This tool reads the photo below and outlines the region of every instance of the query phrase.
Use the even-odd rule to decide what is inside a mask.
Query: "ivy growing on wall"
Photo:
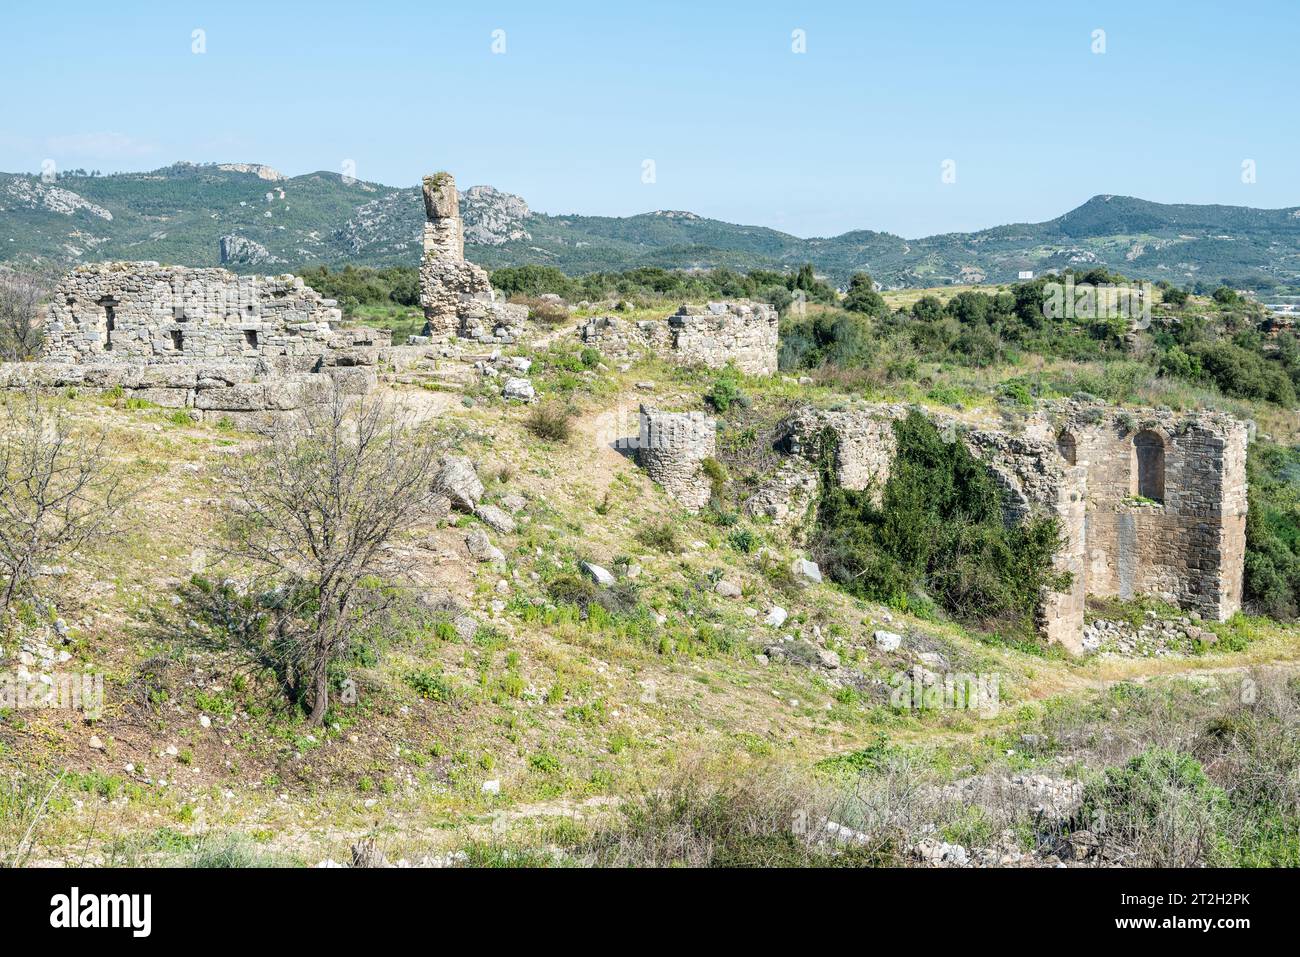
[[[919,610],[939,608],[956,619],[980,626],[1029,630],[1043,591],[1068,589],[1071,576],[1053,569],[1053,558],[1063,541],[1059,521],[1053,517],[1038,517],[1009,526],[1004,522],[1002,492],[988,466],[958,441],[947,441],[923,414],[915,411],[893,425],[898,448],[884,489],[847,490],[838,484],[835,467],[836,439],[828,429],[819,438],[821,488],[811,548],[818,562],[833,580],[858,597]]]

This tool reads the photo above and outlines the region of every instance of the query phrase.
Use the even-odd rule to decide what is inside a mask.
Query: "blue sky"
[[[1099,193],[1128,194],[1159,201],[1280,207],[1300,205],[1300,133],[1294,120],[1300,4],[1294,0],[1239,2],[875,2],[444,3],[119,3],[9,5],[0,17],[0,59],[8,79],[0,96],[0,171],[38,171],[46,158],[63,168],[146,171],[178,160],[263,162],[292,175],[355,163],[359,178],[406,186],[433,169],[450,169],[463,187],[484,182],[521,195],[540,212],[624,215],[655,209],[683,209],[734,222],[767,225],[805,236],[873,228],[912,236],[1054,217]],[[194,30],[204,30],[206,53],[192,53]],[[794,30],[805,31],[806,53],[792,52]],[[1255,162],[1256,183],[1242,183],[1244,160]],[[1105,53],[1093,53],[1095,30],[1105,30]],[[955,182],[942,182],[943,161],[954,161]],[[643,161],[654,160],[654,183],[643,182]],[[505,53],[492,52],[496,30],[504,31]]]

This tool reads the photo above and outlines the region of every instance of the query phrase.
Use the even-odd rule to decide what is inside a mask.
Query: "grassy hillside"
[[[861,398],[903,400],[1011,429],[1032,400],[1087,389],[1117,401],[1223,408],[1252,417],[1277,445],[1297,442],[1293,410],[1152,372],[1112,343],[1085,358],[1007,347],[975,362],[969,350],[925,345],[924,326],[963,319],[815,306],[801,322],[836,330],[812,354],[798,322],[783,326],[786,373],[766,379],[664,365],[651,356],[625,367],[602,363],[561,326],[532,329],[532,342],[509,351],[532,359],[531,381],[570,426],[548,438],[471,363],[442,358],[427,375],[393,376],[381,390],[424,420],[438,444],[475,461],[489,503],[516,509],[514,532],[489,532],[503,559],[470,561],[464,537],[484,525],[469,515],[414,525],[395,544],[406,572],[376,585],[395,599],[379,624],[357,635],[335,677],[355,683],[356,704],[339,701],[315,728],[265,671],[241,669],[195,637],[195,582],[241,581],[250,569],[221,556],[225,466],[259,439],[111,395],[68,393],[43,399],[89,433],[104,431],[115,466],[133,491],[112,544],[82,553],[44,581],[49,602],[20,610],[12,637],[64,633],[65,668],[106,674],[106,709],[91,720],[57,711],[0,708],[0,853],[29,863],[299,865],[350,861],[353,847],[368,841],[390,860],[434,865],[711,864],[1295,864],[1300,632],[1293,623],[1248,615],[1209,625],[1214,641],[1174,642],[1140,655],[1108,647],[1075,660],[1007,628],[971,623],[913,595],[886,603],[827,581],[801,584],[789,567],[806,552],[780,529],[737,512],[748,481],[775,463],[766,440],[778,419],[801,402],[835,407]],[[683,512],[611,443],[634,432],[641,402],[667,409],[713,406],[720,421],[718,503],[695,516]],[[927,673],[997,675],[995,705],[980,712],[891,695],[900,677]],[[1176,608],[1110,601],[1093,605],[1088,617],[1181,628]],[[1193,298],[1182,315],[1205,314],[1222,335],[1235,309]],[[615,571],[617,584],[601,591],[582,577],[587,560]],[[1274,523],[1294,522],[1294,494],[1274,492]],[[643,303],[630,318],[662,317],[671,307]],[[1292,490],[1296,474],[1282,462],[1270,473]],[[877,631],[902,635],[900,648],[882,647]],[[789,615],[779,628],[764,621],[774,605]]]

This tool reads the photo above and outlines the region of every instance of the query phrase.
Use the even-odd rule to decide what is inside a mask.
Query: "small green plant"
[[[681,550],[676,525],[670,520],[665,520],[647,526],[638,531],[636,535],[637,540],[644,545],[665,553],[675,553]]]
[[[747,527],[733,530],[729,535],[727,540],[731,547],[744,554],[750,554],[757,550],[761,542],[757,535]]]
[[[572,415],[568,408],[558,403],[543,403],[532,410],[524,421],[525,426],[531,434],[546,441],[559,442],[567,442],[572,434]]]
[[[743,406],[748,404],[747,398],[741,390],[740,379],[740,373],[732,366],[728,366],[722,373],[715,378],[709,389],[704,395],[705,401],[716,411],[724,414],[734,405]]]

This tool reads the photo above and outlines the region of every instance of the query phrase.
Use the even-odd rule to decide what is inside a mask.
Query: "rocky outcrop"
[[[264,245],[246,237],[233,234],[220,237],[219,244],[220,260],[222,264],[249,265],[277,263],[283,261],[270,253]]]
[[[526,227],[526,222],[531,214],[526,202],[521,197],[500,191],[490,186],[474,186],[467,190],[461,201],[464,240],[475,245],[497,246],[514,241],[528,241],[532,238]]]
[[[114,217],[109,210],[90,201],[72,191],[40,181],[24,178],[14,178],[7,184],[6,193],[11,201],[32,209],[40,208],[67,216],[82,212],[106,221],[111,221]]]
[[[218,169],[223,171],[243,173],[255,175],[260,179],[273,182],[283,181],[288,178],[272,167],[262,164],[238,163],[217,164]]]

